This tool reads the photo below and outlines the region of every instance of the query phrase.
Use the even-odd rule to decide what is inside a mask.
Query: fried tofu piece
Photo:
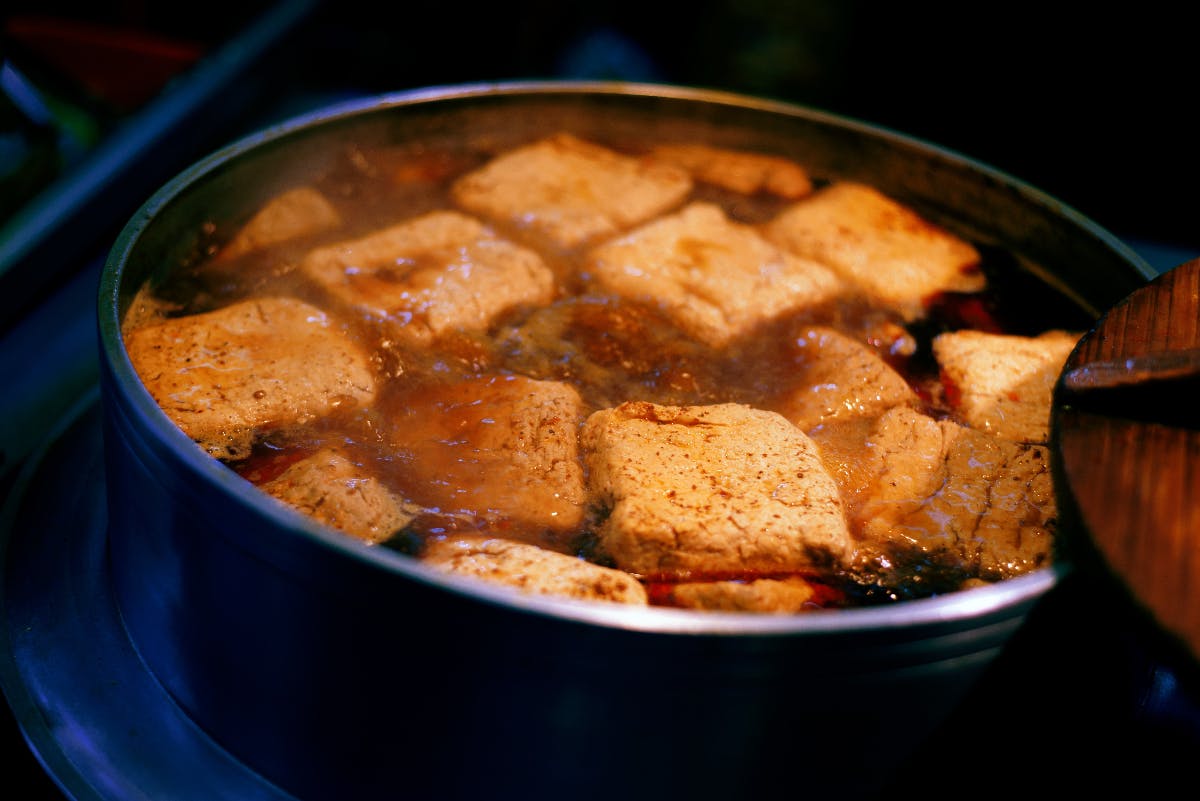
[[[959,420],[972,427],[1012,441],[1040,443],[1048,443],[1053,391],[1059,375],[1082,334],[1060,330],[1049,331],[1035,337],[999,334],[972,330],[960,330],[941,334],[933,339],[932,349],[939,366],[947,399]]]
[[[292,464],[277,477],[259,485],[262,490],[322,523],[370,544],[375,544],[387,540],[421,514],[421,508],[408,502],[393,492],[364,466],[356,463],[337,448],[326,447]]]
[[[956,569],[961,576],[996,581],[1051,564],[1053,531],[1056,509],[1048,451],[1043,446],[1011,442],[948,420],[937,420],[902,405],[882,415],[869,433],[861,456],[865,469],[872,477],[868,489],[851,505],[850,514],[860,536],[856,562],[882,566],[884,580],[899,583],[928,559]]]
[[[845,278],[855,283],[868,298],[911,321],[924,317],[928,300],[943,292],[978,292],[986,286],[986,279],[980,268],[980,254],[970,243],[920,217],[917,213],[869,186],[853,182],[842,182],[829,185],[790,205],[764,227],[767,238],[792,253],[827,264]]]
[[[813,186],[809,173],[801,166],[788,158],[768,154],[715,147],[699,143],[672,143],[655,146],[651,151],[652,158],[684,168],[697,180],[747,195],[763,191],[790,201],[811,193]]]
[[[639,302],[655,305],[699,342],[719,347],[782,314],[827,303],[844,291],[843,283],[831,269],[814,261],[794,256],[766,241],[752,227],[730,220],[718,206],[699,201],[592,250],[586,259],[587,269],[596,285],[605,291]]]
[[[484,331],[498,316],[518,306],[547,304],[554,295],[554,275],[537,253],[499,237],[480,221],[457,212],[437,210],[359,239],[316,249],[305,256],[300,269],[339,303],[375,319],[383,320],[397,335],[422,345],[451,330]]]
[[[767,578],[743,581],[683,582],[674,585],[668,590],[670,605],[704,611],[744,612],[791,614],[817,608],[817,594],[812,584],[800,576],[781,579]]]
[[[916,393],[903,376],[890,366],[872,346],[853,339],[832,328],[814,325],[803,330],[794,339],[794,350],[797,367],[792,387],[774,408],[804,431],[831,420],[859,416],[875,416],[896,405],[915,405],[919,399]]]
[[[292,298],[272,297],[239,302],[210,312],[170,319],[128,331],[126,341],[127,352],[141,379],[157,403],[180,428],[214,457],[225,459],[245,458],[260,431],[302,424],[340,410],[370,405],[376,396],[376,380],[367,355],[323,310]]]
[[[592,563],[578,557],[529,544],[500,538],[458,536],[430,542],[420,557],[422,561],[454,574],[470,576],[514,587],[526,593],[558,596],[582,600],[612,602],[643,606],[648,603],[646,590],[638,580],[626,572]]]
[[[618,567],[644,577],[687,578],[716,574],[775,574],[836,565],[849,554],[851,543],[835,481],[824,469],[814,442],[780,415],[739,404],[681,407],[662,406],[646,402],[626,402],[618,407],[593,413],[586,421],[581,437],[592,502],[611,511],[598,530],[599,545]]]
[[[461,516],[463,512],[487,521],[500,516],[511,529],[570,532],[582,522],[585,498],[577,438],[585,410],[577,391],[569,384],[506,374],[417,388],[403,396],[389,438],[406,455],[414,485],[409,495],[426,506]]]
[[[314,187],[299,187],[284,192],[270,200],[256,212],[244,226],[240,228],[218,254],[218,258],[225,259],[233,258],[302,237],[315,235],[338,227],[342,222],[341,216],[333,204]]]
[[[465,210],[524,232],[539,242],[546,242],[560,249],[570,249],[623,231],[679,204],[692,189],[692,179],[684,169],[649,159],[634,158],[564,132],[506,152],[480,168],[458,179],[451,190],[454,201]]]

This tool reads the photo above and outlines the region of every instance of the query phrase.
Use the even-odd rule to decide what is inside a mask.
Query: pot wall
[[[733,797],[797,786],[866,797],[942,721],[1018,626],[1032,599],[961,620],[852,630],[799,632],[672,631],[672,614],[664,615],[658,631],[566,617],[387,572],[289,530],[276,537],[279,523],[147,455],[117,411],[109,412],[105,428],[110,495],[110,550],[119,604],[132,639],[150,667],[194,720],[246,764],[303,799],[386,798],[476,798]],[[229,532],[266,531],[260,547],[248,548]]]

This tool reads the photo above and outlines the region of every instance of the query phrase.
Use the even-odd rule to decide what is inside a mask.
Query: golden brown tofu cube
[[[764,228],[768,238],[789,252],[825,263],[858,286],[867,298],[912,320],[924,317],[927,301],[944,292],[975,292],[983,289],[987,281],[980,269],[980,254],[970,243],[937,226],[873,188],[848,181],[827,186],[790,205]]]
[[[774,574],[835,565],[848,555],[851,544],[836,484],[822,464],[814,442],[779,414],[736,404],[671,408],[646,402],[627,402],[616,408],[593,413],[586,421],[581,440],[588,472],[589,494],[593,502],[611,511],[599,528],[600,545],[619,567],[644,577],[686,578],[717,574]]]
[[[813,187],[809,174],[803,167],[789,159],[774,155],[716,147],[699,143],[672,143],[653,147],[651,154],[655,159],[684,168],[697,180],[747,195],[764,192],[792,201],[809,194]]]
[[[669,594],[670,604],[679,607],[707,611],[793,614],[818,608],[817,595],[812,584],[799,576],[780,579],[759,579],[744,581],[682,582],[670,587]]]
[[[570,249],[623,231],[679,204],[692,188],[692,180],[686,170],[656,161],[631,157],[564,132],[506,152],[479,169],[460,178],[453,187],[453,198],[463,209],[529,235],[533,240],[562,249]]]
[[[717,205],[694,202],[680,212],[661,218],[590,251],[586,266],[598,288],[638,302],[654,304],[699,342],[718,347],[787,312],[818,306],[835,298],[845,288],[834,272],[824,265],[789,254],[762,238],[752,227],[731,221]]]
[[[265,492],[317,520],[329,526],[370,544],[376,544],[389,539],[413,520],[422,510],[394,493],[368,469],[337,449],[326,447],[296,462],[275,478],[260,485]]]
[[[331,202],[313,187],[299,187],[287,191],[269,200],[231,239],[219,254],[219,258],[233,258],[302,237],[315,235],[334,228],[342,224],[341,216]]]
[[[877,415],[896,405],[917,403],[919,397],[902,375],[894,369],[868,344],[852,339],[832,328],[817,326],[804,329],[794,340],[794,357],[796,366],[792,386],[775,408],[797,426],[806,431],[828,421],[852,417]]]
[[[487,521],[497,516],[518,530],[571,531],[581,523],[584,506],[582,467],[578,453],[578,435],[584,412],[578,392],[569,384],[510,375],[490,376],[448,384],[417,388],[402,397],[402,413],[392,420],[391,442],[405,453],[415,482],[413,492],[429,493],[414,500],[447,513],[475,516]]]
[[[377,384],[366,353],[323,310],[291,298],[274,297],[243,301],[210,312],[166,320],[129,331],[126,342],[129,357],[150,394],[183,431],[216,458],[233,459],[246,457],[259,431],[305,423],[342,409],[366,406],[374,400]]]
[[[421,556],[422,561],[452,573],[470,576],[516,588],[526,593],[551,595],[580,600],[614,602],[636,605],[647,605],[647,593],[639,581],[628,573],[592,563],[578,557],[538,547],[530,544],[497,538],[455,536],[431,542]]]
[[[1081,334],[1058,330],[1031,337],[967,330],[942,333],[934,339],[932,348],[940,369],[948,400],[961,422],[1005,439],[1021,442],[1048,443],[1053,390],[1059,375]]]
[[[496,236],[492,230],[477,220],[456,212],[436,211],[358,239],[317,249],[307,254],[300,269],[341,304],[386,323],[397,335],[422,344],[448,331],[484,331],[497,317],[516,306],[548,304],[554,294],[554,280],[551,271],[536,253]]]
[[[862,527],[857,560],[896,567],[907,552],[957,566],[965,576],[994,580],[1007,578],[1049,565],[1052,559],[1052,533],[1056,512],[1048,454],[1045,447],[1007,441],[947,420],[936,420],[907,407],[897,407],[881,416],[869,435],[861,458],[873,478],[850,512]]]

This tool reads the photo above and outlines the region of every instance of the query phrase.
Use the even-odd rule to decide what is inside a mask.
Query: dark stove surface
[[[20,483],[22,470],[68,470],[87,463],[94,436],[91,401],[96,381],[95,289],[101,264],[117,231],[154,189],[192,161],[247,132],[342,98],[431,85],[519,78],[587,78],[650,81],[710,87],[804,103],[900,130],[970,155],[1022,179],[1079,210],[1121,237],[1159,271],[1200,255],[1200,239],[1185,191],[1200,182],[1200,160],[1164,98],[1184,96],[1184,25],[1166,16],[1083,20],[1050,17],[1031,3],[1004,4],[966,30],[940,24],[940,5],[908,4],[893,12],[858,2],[744,3],[703,1],[649,17],[639,3],[569,4],[546,2],[378,10],[367,2],[247,2],[209,2],[204,12],[156,16],[151,4],[11,3],[4,13],[0,111],[0,370],[8,382],[0,424],[0,486],[9,516],[50,514]],[[1049,596],[957,714],[893,781],[894,795],[951,796],[982,785],[998,791],[1029,789],[1034,765],[1046,765],[1042,788],[1076,792],[1107,789],[1126,779],[1145,792],[1189,785],[1191,760],[1200,748],[1200,682],[1117,591],[1080,577]],[[39,761],[7,706],[3,730],[5,780],[32,801],[103,797],[62,778],[86,766]],[[74,531],[57,509],[46,528],[63,540],[87,548],[102,475],[80,484]],[[103,52],[79,45],[80,24]],[[51,43],[59,45],[58,72],[52,77]],[[62,41],[75,41],[72,59],[62,60]]]

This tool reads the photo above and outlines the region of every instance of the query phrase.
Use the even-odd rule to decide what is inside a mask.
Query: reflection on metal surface
[[[31,458],[5,508],[0,539],[5,554],[0,627],[0,684],[24,735],[49,774],[72,801],[128,801],[137,797],[159,801],[209,801],[215,797],[279,801],[288,798],[225,752],[195,726],[147,670],[126,636],[107,580],[102,442],[96,389],[81,396],[42,449]]]

